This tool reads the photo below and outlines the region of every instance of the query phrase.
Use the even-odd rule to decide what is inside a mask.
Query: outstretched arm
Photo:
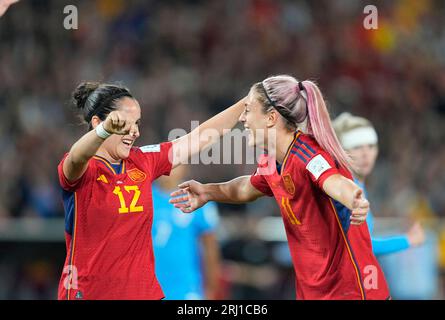
[[[173,150],[172,169],[179,165],[187,163],[190,158],[212,144],[223,135],[225,130],[232,129],[237,123],[239,118],[245,107],[245,97],[235,104],[208,120],[192,131],[188,134],[177,139],[172,142],[173,146]]]
[[[400,236],[382,237],[371,237],[373,253],[377,256],[385,255],[405,250],[410,247],[409,241],[405,235],[398,235]]]
[[[367,214],[369,210],[369,202],[364,198],[362,189],[361,189],[351,180],[346,178],[339,174],[333,174],[324,181],[323,185],[323,189],[326,194],[337,201],[341,203],[345,206],[352,211],[351,220],[351,224],[355,225],[359,225],[363,223],[366,219]]]
[[[221,183],[202,184],[193,180],[185,182],[178,186],[181,189],[176,191],[171,194],[170,204],[171,203],[185,213],[189,213],[201,207],[209,201],[237,204],[249,202],[254,200],[264,195],[253,186],[250,181],[250,176],[241,176],[230,181]]]
[[[371,234],[372,245],[374,254],[378,256],[398,252],[402,251],[411,247],[421,246],[425,241],[425,235],[424,230],[420,223],[416,222],[409,230],[406,234],[390,236],[388,237],[376,237]]]

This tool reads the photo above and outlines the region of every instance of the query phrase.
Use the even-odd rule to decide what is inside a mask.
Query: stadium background
[[[366,117],[374,123],[379,134],[380,154],[376,168],[369,182],[370,199],[380,233],[403,231],[413,219],[421,219],[428,232],[428,241],[424,247],[382,259],[395,298],[444,299],[445,260],[445,147],[445,131],[443,127],[445,111],[445,3],[439,0],[349,1],[273,1],[269,0],[189,1],[110,0],[66,1],[23,0],[11,8],[0,21],[0,299],[54,299],[65,255],[62,202],[57,182],[56,167],[63,154],[84,131],[69,104],[70,93],[81,80],[119,81],[128,86],[142,104],[143,124],[139,145],[165,141],[172,128],[190,129],[190,120],[202,121],[246,94],[251,84],[272,74],[289,73],[300,79],[310,78],[318,81],[327,100],[333,117],[345,110]],[[222,220],[219,230],[223,261],[223,274],[221,278],[221,298],[248,299],[290,299],[294,298],[293,277],[277,207],[269,198],[246,206],[220,205]],[[194,165],[192,178],[203,181],[219,181],[251,172],[252,166],[208,166]],[[65,30],[63,8],[70,4],[76,5],[79,13],[79,30]],[[375,4],[379,12],[378,30],[365,30],[363,8],[368,4]]]

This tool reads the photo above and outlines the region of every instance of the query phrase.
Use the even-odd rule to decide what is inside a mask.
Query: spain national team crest
[[[100,181],[107,184],[109,183],[106,177],[104,176],[106,175],[101,174],[103,175],[100,175],[97,179],[97,181]]]
[[[127,173],[131,180],[138,183],[141,182],[145,181],[146,177],[146,174],[140,170],[136,168],[133,169],[129,170],[128,169]]]
[[[289,173],[282,176],[282,177],[286,191],[293,196],[295,193],[295,187],[291,177]]]

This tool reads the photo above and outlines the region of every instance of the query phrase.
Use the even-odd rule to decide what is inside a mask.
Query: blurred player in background
[[[20,0],[0,0],[0,17],[3,16],[10,6],[15,3],[19,1]]]
[[[171,202],[184,212],[191,212],[209,201],[233,203],[245,203],[266,195],[275,197],[283,218],[295,272],[297,299],[390,299],[385,277],[372,251],[371,241],[365,220],[369,205],[361,190],[353,181],[349,170],[348,157],[338,142],[322,95],[316,84],[310,81],[299,82],[291,76],[281,75],[268,78],[254,85],[249,92],[245,110],[240,119],[249,134],[249,145],[264,148],[272,143],[272,149],[268,149],[260,160],[257,171],[251,176],[242,176],[226,183],[212,184],[201,184],[195,181],[189,181],[179,185],[180,189],[172,194]]]
[[[343,147],[348,153],[352,160],[351,164],[353,171],[354,181],[363,189],[367,198],[366,183],[366,179],[371,173],[374,167],[376,159],[378,155],[378,139],[377,134],[371,122],[364,118],[351,115],[350,113],[341,113],[333,122],[334,128]],[[373,251],[377,256],[401,251],[413,247],[421,245],[425,240],[424,230],[421,225],[417,222],[413,224],[406,234],[396,235],[389,237],[373,237],[374,225],[373,213],[369,211],[367,217],[367,222],[371,236]]]
[[[170,177],[161,177],[152,187],[153,195],[154,215],[152,236],[155,258],[156,274],[166,298],[170,300],[211,299],[216,299],[220,265],[220,251],[216,236],[216,230],[219,218],[218,210],[215,203],[209,203],[192,214],[184,214],[169,203],[170,193],[175,190],[180,182],[186,178],[187,166],[180,166],[171,171]]]
[[[60,163],[58,169],[60,183],[62,187],[66,221],[65,231],[67,254],[65,265],[59,286],[58,299],[162,299],[164,295],[156,278],[151,233],[153,214],[151,185],[153,181],[162,175],[168,175],[172,169],[187,162],[190,157],[209,145],[215,138],[215,129],[220,136],[225,128],[231,128],[235,126],[244,106],[243,100],[215,116],[188,134],[171,142],[141,147],[133,147],[140,134],[141,110],[138,102],[132,95],[127,88],[117,85],[89,82],[79,84],[73,95],[76,104],[90,130],[76,142]]]

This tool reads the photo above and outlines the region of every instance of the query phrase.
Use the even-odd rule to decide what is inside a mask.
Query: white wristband
[[[96,128],[95,130],[97,135],[101,138],[104,139],[106,139],[111,136],[111,134],[105,130],[103,126],[103,122],[101,122]]]

